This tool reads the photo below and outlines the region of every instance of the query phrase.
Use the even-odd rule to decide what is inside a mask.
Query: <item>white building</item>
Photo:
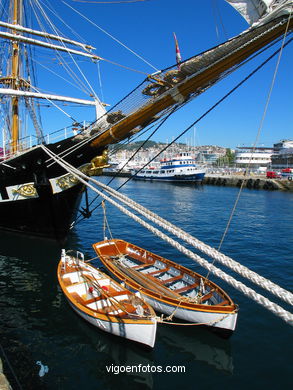
[[[273,154],[273,148],[261,147],[237,147],[235,155],[235,164],[240,167],[246,166],[248,165],[253,168],[268,167],[271,165],[271,158]]]

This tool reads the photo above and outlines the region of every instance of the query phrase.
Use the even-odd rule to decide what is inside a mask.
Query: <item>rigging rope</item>
[[[232,259],[197,239],[186,232],[167,221],[126,196],[92,178],[88,179],[113,196],[144,216],[150,220],[197,249],[218,261],[224,265],[230,268],[234,271],[275,295],[289,304],[293,305],[293,294],[289,292],[272,282],[254,272]]]
[[[66,6],[70,8],[75,12],[81,16],[91,24],[93,25],[108,36],[115,41],[125,48],[148,65],[152,68],[157,72],[159,71],[159,70],[141,56],[136,53],[131,49],[124,44],[112,35],[102,28],[88,18],[77,10],[64,1],[62,1]]]
[[[73,55],[72,55],[69,51],[68,54],[72,60],[79,72],[88,87],[88,93],[89,95],[93,94],[93,96],[97,99],[98,99],[94,90],[87,78],[77,63]],[[57,29],[48,17],[44,10],[41,6],[39,2],[37,0],[37,4],[44,18],[51,27],[57,36],[59,36],[58,30]],[[84,85],[84,86],[86,90],[86,87],[78,77],[73,70],[72,67],[67,65],[66,62],[62,61],[62,56],[56,51],[57,56],[60,58],[61,63],[63,63],[64,68],[68,70],[71,74],[75,76],[75,77],[80,83]],[[60,43],[64,48],[68,48],[67,47],[64,42],[60,39]],[[50,42],[50,39],[47,38],[47,41]]]
[[[246,77],[233,88],[225,95],[220,99],[211,107],[195,121],[168,144],[163,148],[151,159],[132,176],[126,180],[123,184],[117,188],[120,189],[138,173],[154,160],[162,153],[166,150],[186,133],[206,116],[234,92],[258,71],[280,51],[280,48],[270,56],[260,65],[256,68]],[[172,111],[168,114],[166,118],[163,119],[163,123],[172,113],[178,110],[183,104],[179,105],[176,105]],[[91,201],[90,205],[99,197],[97,196]],[[292,40],[291,38],[284,46],[288,45]],[[101,205],[99,204],[91,211],[95,211],[94,210]],[[73,226],[82,219],[78,219],[80,220],[74,222]],[[154,132],[162,125],[160,123],[157,128]],[[116,178],[114,177],[109,183]],[[134,154],[129,160],[135,155]]]
[[[46,146],[42,145],[43,150],[49,155],[61,166],[75,177],[82,183],[93,190],[110,203],[137,222],[168,243],[184,254],[197,262],[202,266],[206,268],[215,275],[239,290],[244,294],[263,306],[293,326],[293,315],[275,303],[272,302],[267,298],[259,294],[239,281],[228,275],[224,272],[188,249],[139,217],[131,212],[123,206],[118,203],[86,181],[88,180],[93,181],[95,180],[82,173],[63,160],[48,149]]]
[[[292,7],[291,10],[286,27],[279,52],[275,69],[271,83],[265,106],[259,127],[257,133],[253,146],[251,154],[244,174],[247,175],[250,167],[254,152],[262,130],[268,107],[272,93],[276,78],[280,62],[285,44],[285,40],[287,36],[290,20],[292,11]],[[243,189],[244,187],[245,181],[244,179],[241,183],[239,191],[233,207],[228,221],[224,232],[221,239],[220,243],[218,247],[219,252],[230,227],[231,222],[235,212]],[[209,276],[209,273],[207,273],[206,280]]]
[[[258,71],[276,55],[280,51],[278,49],[257,67],[247,76],[234,87],[225,95],[220,99],[210,108],[195,121],[187,128],[177,137],[164,149],[161,152],[165,150],[174,143],[191,128],[200,121],[212,111],[221,103],[226,99],[242,85]],[[91,136],[84,139],[79,143],[69,148],[65,151],[62,152],[58,155],[64,157],[72,153],[77,150],[85,144],[89,143],[93,140],[98,138],[98,136],[106,132],[109,129],[101,130],[100,134],[94,134]],[[117,106],[124,100],[131,95],[132,92],[114,106],[113,109]],[[292,39],[290,39],[284,46],[284,47],[291,43]],[[47,159],[49,160],[45,162],[53,161],[52,164],[56,163],[51,159]],[[177,107],[180,107],[187,103],[185,102]],[[136,89],[142,85],[142,82]],[[152,159],[150,162],[154,160]],[[157,156],[153,157],[156,158]]]

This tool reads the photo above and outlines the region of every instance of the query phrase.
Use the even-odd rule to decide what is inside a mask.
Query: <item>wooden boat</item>
[[[84,261],[83,256],[79,251],[75,256],[71,251],[66,253],[63,249],[57,272],[60,286],[70,305],[81,317],[100,329],[107,332],[148,346],[153,347],[155,342],[156,330],[157,325],[155,312],[150,305],[102,272]]]
[[[228,334],[235,330],[238,308],[231,299],[219,286],[195,272],[189,269],[123,240],[113,239],[93,244],[93,248],[109,271],[133,290],[139,290],[143,298],[152,305],[155,310],[168,315],[171,319],[174,317],[192,323],[197,323],[221,329]]]

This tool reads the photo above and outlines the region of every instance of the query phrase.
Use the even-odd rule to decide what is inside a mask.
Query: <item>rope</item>
[[[157,317],[157,322],[160,323],[171,325],[182,326],[197,326],[195,325],[204,326],[202,325],[209,326],[214,325],[219,322],[226,318],[230,314],[228,314],[221,317],[217,320],[211,322],[201,323],[187,323],[169,322],[168,319],[170,317],[165,317],[162,315],[161,317]],[[166,320],[168,321],[165,321]]]
[[[92,90],[92,92],[94,96],[96,95],[92,87],[81,70],[78,66],[73,57],[71,53],[68,52],[69,55],[79,71],[84,80],[85,80],[86,84],[81,80],[70,65],[64,61],[62,55],[61,56],[57,49],[56,51],[56,55],[59,59],[60,62],[66,71],[78,85],[79,82],[83,87],[86,92],[90,95]],[[39,1],[40,0],[36,0],[36,5],[44,19],[52,29],[54,31],[55,35],[60,36],[57,29],[53,23],[51,21],[42,7]],[[41,28],[42,26],[43,31],[47,31],[46,30],[43,26],[43,24],[40,19],[36,10],[32,7],[33,10],[36,18],[37,19],[40,26]],[[61,39],[60,44],[65,48],[67,47]],[[50,43],[50,39],[45,39]],[[87,89],[86,85],[87,83],[88,87]]]
[[[166,318],[167,321],[171,321],[173,318],[177,310],[180,306],[183,300],[183,296],[178,303],[178,304],[170,315],[167,317]]]
[[[117,192],[117,191],[101,183],[94,179],[90,178],[90,180],[115,197],[142,215],[171,233],[194,247],[204,253],[230,268],[234,271],[275,295],[279,298],[292,305],[293,305],[293,294],[260,275],[237,262],[231,258],[223,254],[217,250],[211,247],[179,228],[147,209],[126,196]]]
[[[66,6],[70,8],[75,12],[86,20],[91,24],[97,28],[108,36],[116,42],[122,46],[133,54],[148,65],[152,68],[157,72],[159,71],[159,70],[141,56],[136,53],[120,41],[112,35],[102,28],[88,18],[83,14],[74,8],[64,1],[62,1]]]
[[[154,234],[168,243],[187,256],[196,261],[202,266],[206,268],[215,275],[231,285],[238,290],[275,314],[293,326],[293,314],[285,310],[265,297],[257,293],[252,289],[248,287],[241,282],[228,275],[207,261],[183,246],[176,241],[148,223],[119,204],[85,180],[94,180],[85,175],[60,158],[55,155],[46,146],[42,145],[43,150],[47,153],[61,166],[79,180],[79,181],[87,186],[97,193],[114,206],[140,224],[149,230]]]
[[[250,158],[246,168],[245,174],[247,174],[248,170],[252,160],[252,156],[254,152],[261,133],[266,116],[268,108],[276,78],[279,67],[280,62],[283,52],[285,45],[285,40],[287,36],[288,32],[291,15],[293,7],[292,7],[289,15],[286,27],[282,41],[281,48],[279,49],[279,53],[275,69],[271,83],[270,89],[267,98],[264,110],[259,127],[257,133]],[[220,250],[229,228],[234,214],[245,182],[245,180],[243,180],[240,187],[238,195],[233,208],[228,222],[225,230],[222,237],[219,245],[218,250]],[[208,274],[207,277],[208,279]]]
[[[277,54],[280,50],[277,50],[270,56],[260,65],[257,67],[247,76],[227,93],[220,99],[211,107],[206,111],[195,121],[180,134],[170,143],[164,148],[160,151],[162,152],[168,148],[187,132],[195,125],[199,122],[225,100],[242,85],[258,71]],[[61,152],[59,156],[63,156],[64,157],[72,153],[84,145],[84,144],[89,143],[98,136],[109,130],[107,129],[106,129],[98,134],[95,134],[90,137],[88,137],[77,144],[69,148],[65,151]],[[288,45],[292,40],[291,38],[284,46]],[[124,100],[130,96],[130,94],[123,99]],[[156,156],[148,162],[154,161],[152,160],[158,156]],[[121,100],[118,104],[113,107],[115,107],[123,101]],[[48,161],[45,162],[48,163]]]

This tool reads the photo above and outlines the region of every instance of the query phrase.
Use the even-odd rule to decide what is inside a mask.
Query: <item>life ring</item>
[[[186,78],[186,75],[178,70],[171,70],[167,72],[166,73],[164,77],[164,81],[168,83],[172,86],[173,86],[182,81]]]
[[[142,94],[149,96],[158,96],[164,92],[165,92],[167,88],[156,83],[152,83],[148,85],[143,89]]]

